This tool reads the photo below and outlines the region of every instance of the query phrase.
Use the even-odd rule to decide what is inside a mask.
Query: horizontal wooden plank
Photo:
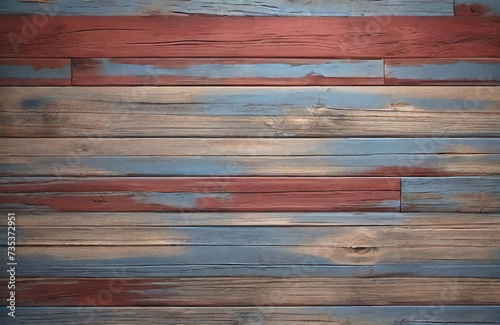
[[[275,137],[388,137],[500,136],[500,121],[497,117],[500,106],[500,95],[495,87],[375,87],[284,87],[280,88],[258,87],[138,87],[132,89],[128,87],[16,87],[0,88],[0,135],[14,137],[106,137],[127,136],[132,137],[156,136]]]
[[[31,325],[35,323],[39,325],[65,325],[69,323],[77,325],[87,324],[89,319],[101,325],[122,325],[126,323],[131,325],[150,324],[183,324],[200,325],[213,324],[228,325],[257,323],[263,325],[288,324],[302,325],[311,324],[322,324],[329,322],[336,324],[378,325],[411,324],[425,325],[446,324],[467,325],[471,323],[489,325],[498,324],[500,306],[444,306],[440,305],[437,313],[435,306],[356,306],[342,307],[338,306],[330,307],[274,307],[269,306],[241,307],[153,307],[146,308],[124,307],[21,307],[15,308],[22,317],[16,318],[14,323],[4,312],[0,317],[5,320],[8,324]],[[74,319],[77,314],[79,319]]]
[[[145,58],[133,59],[114,59],[77,59],[73,61],[73,85],[219,85],[276,85],[380,85],[384,83],[383,66],[382,60],[310,60],[288,59],[149,59]]]
[[[71,85],[71,64],[69,59],[0,59],[0,85]]]
[[[469,84],[500,85],[500,59],[479,59],[469,60],[435,59],[389,59],[385,61],[385,83],[391,85],[460,85]]]
[[[399,211],[399,178],[393,178],[271,178],[257,177],[255,178],[151,178],[65,179],[50,179],[36,178],[19,182],[13,179],[11,184],[7,178],[1,186],[7,194],[0,194],[0,206],[6,208],[41,211],[107,211],[111,212],[154,211],[257,211],[267,212],[298,211]]]
[[[500,177],[466,177],[462,178],[458,177],[447,178],[439,177],[431,178],[402,178],[402,211],[415,212],[421,211],[430,212],[479,212],[500,212]]]
[[[191,156],[187,157],[129,156],[106,156],[88,157],[75,155],[64,157],[0,157],[0,176],[7,176],[458,176],[481,175],[498,175],[500,171],[500,154],[429,154],[427,155],[375,155],[353,156],[276,156],[272,157],[252,156],[243,157],[227,156]]]
[[[35,213],[23,212],[22,217],[16,220],[16,225],[20,227],[108,227],[112,226],[129,227],[206,226],[351,226],[457,226],[465,225],[476,226],[498,225],[500,221],[500,214],[435,213],[393,213],[387,212],[379,213],[375,212],[365,213],[342,212],[334,213],[295,213],[291,212],[281,213],[197,213],[185,212],[163,213],[121,213],[105,212],[97,213],[91,212],[53,213]],[[7,226],[7,217],[0,221],[0,226]]]
[[[2,17],[0,24],[0,57],[59,57],[63,58],[152,57],[202,57],[311,58],[412,58],[420,57],[443,58],[484,58],[500,56],[498,33],[500,17],[486,17],[479,19],[472,17],[392,17],[388,21],[377,17],[213,17],[205,16],[93,17],[51,17],[42,24],[36,20],[38,16],[8,15]]]
[[[458,226],[408,226],[404,227],[392,226],[386,227],[382,226],[362,227],[351,226],[337,227],[277,227],[261,226],[233,227],[229,226],[221,227],[125,227],[118,226],[112,227],[27,227],[19,228],[16,235],[19,245],[45,246],[50,245],[84,245],[88,246],[97,245],[131,246],[136,245],[148,246],[155,245],[201,246],[206,245],[247,246],[319,246],[337,248],[349,248],[363,250],[377,249],[381,247],[454,247],[458,249],[465,247],[494,247],[500,250],[500,225],[472,226],[466,224]],[[7,239],[0,239],[0,245],[7,245]],[[3,232],[7,232],[7,228],[3,228]]]
[[[188,1],[172,0],[167,4],[157,0],[122,0],[118,2],[93,2],[73,0],[50,3],[43,1],[28,2],[21,0],[4,0],[0,13],[4,15],[15,14],[39,14],[69,16],[87,16],[170,15],[190,15],[194,14],[230,16],[364,16],[369,15],[432,16],[448,16],[453,15],[453,0],[397,0],[397,7],[390,0],[384,0],[375,2],[369,1],[336,0],[324,1],[290,1],[284,2],[276,0],[269,0],[263,3],[248,0],[236,1],[221,0],[217,1],[199,0]]]
[[[455,6],[455,15],[458,16],[500,16],[500,2],[497,0],[454,0]]]
[[[53,157],[84,156],[214,156],[326,156],[386,155],[403,154],[411,155],[415,159],[426,159],[420,155],[434,154],[500,154],[500,138],[345,138],[274,139],[266,138],[87,138],[83,139],[77,138],[4,138],[0,150],[0,156]]]
[[[403,276],[426,277],[487,277],[500,278],[498,247],[385,247],[358,249],[364,236],[360,236],[350,240],[354,247],[329,247],[320,245],[304,247],[298,246],[17,246],[16,251],[16,259],[21,266],[17,271],[17,277],[67,278],[72,277],[106,278],[113,277],[137,277],[146,278],[155,277],[272,276],[289,277],[293,276],[302,277],[322,276],[329,277],[396,277]],[[6,263],[6,247],[0,247],[4,253],[0,257]]]
[[[499,304],[500,279],[460,278],[375,278],[371,279],[357,278],[272,278],[232,277],[221,278],[123,279],[17,279],[16,304],[20,306],[204,306],[247,306],[264,305],[287,306],[362,305],[426,305],[438,302],[444,305],[492,305]],[[116,290],[105,298],[103,294],[104,288],[111,287]],[[5,284],[7,280],[0,280]]]

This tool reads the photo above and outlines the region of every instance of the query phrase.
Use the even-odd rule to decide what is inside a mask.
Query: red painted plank
[[[40,23],[35,16],[2,16],[0,20],[0,57],[152,57],[255,57],[350,58],[437,57],[445,58],[458,57],[500,57],[500,17],[488,17],[478,19],[471,17],[392,17],[388,18],[372,17],[225,17],[194,16],[190,17],[171,16],[129,17],[52,17]]]
[[[39,211],[108,211],[121,212],[144,211],[253,211],[257,212],[286,211],[399,211],[400,183],[399,178],[290,178],[242,177],[233,178],[102,178],[58,180],[33,178],[26,181],[14,179],[0,185],[0,192],[12,194],[0,195],[0,206]]]
[[[394,177],[378,177],[372,178],[352,177],[193,177],[141,177],[119,178],[35,178],[4,178],[0,186],[0,193],[25,193],[48,192],[119,192],[123,191],[146,192],[150,191],[155,192],[173,193],[178,192],[196,192],[200,193],[221,192],[238,192],[242,193],[261,192],[278,192],[341,191],[400,191],[400,178]]]

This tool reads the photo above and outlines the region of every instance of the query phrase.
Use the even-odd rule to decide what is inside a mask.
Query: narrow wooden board
[[[434,177],[432,178],[402,178],[402,211],[409,212],[416,212],[420,211],[431,212],[473,212],[477,213],[500,212],[500,177],[466,177],[462,178],[458,177],[447,178],[441,177]]]
[[[92,17],[52,17],[41,23],[36,21],[37,16],[8,16],[2,16],[0,24],[0,57],[59,57],[63,58],[152,57],[226,57],[283,58],[414,58],[419,57],[442,58],[484,58],[500,56],[499,36],[500,17],[486,17],[479,19],[472,17],[393,17],[386,19],[375,17],[213,17],[206,16]]]
[[[389,85],[472,85],[476,84],[491,85],[500,85],[500,59],[473,59],[469,60],[447,59],[389,59],[385,61],[385,83]]]
[[[348,278],[399,277],[403,276],[418,277],[461,277],[500,278],[500,261],[498,257],[498,247],[431,247],[427,246],[413,247],[376,247],[360,249],[364,235],[347,239],[354,247],[332,247],[324,246],[320,243],[316,246],[146,246],[19,246],[16,250],[16,259],[23,267],[17,269],[17,276],[25,278],[32,277],[55,278],[81,277],[92,278],[127,277],[149,278],[154,277],[270,276],[287,277],[344,277]],[[5,254],[0,255],[0,260],[6,262],[6,247],[1,247]]]
[[[310,324],[317,325],[326,323],[339,324],[374,325],[414,324],[423,325],[450,324],[463,325],[475,324],[494,325],[498,324],[500,306],[444,306],[440,305],[437,313],[436,306],[355,306],[343,307],[339,306],[331,307],[276,307],[272,306],[238,307],[153,307],[146,308],[126,307],[18,307],[18,313],[23,316],[16,318],[14,323],[5,313],[0,315],[0,319],[4,319],[8,324],[31,325],[67,325],[68,323],[82,325],[92,321],[98,324],[105,325],[175,324],[205,325],[209,322],[222,325],[247,324],[257,323],[263,325],[287,324],[302,325]]]
[[[69,59],[0,59],[0,85],[71,85],[71,64]]]
[[[0,135],[14,137],[156,137],[160,136],[181,137],[236,137],[387,137],[500,136],[499,110],[500,106],[500,94],[495,87],[374,87],[136,87],[46,87],[42,88],[16,87],[0,88]]]
[[[454,0],[455,8],[455,15],[458,16],[500,16],[500,2],[497,0]]]
[[[69,16],[126,16],[131,15],[135,16],[142,15],[194,15],[249,16],[364,16],[368,15],[379,16],[391,15],[408,16],[453,16],[453,0],[399,0],[395,3],[389,0],[375,1],[333,0],[325,1],[320,0],[310,1],[287,1],[269,0],[264,3],[248,0],[236,1],[218,0],[220,1],[198,0],[187,1],[177,0],[171,0],[167,3],[160,0],[121,0],[117,2],[94,2],[74,0],[62,1],[52,3],[43,1],[4,0],[0,14],[39,14]]]
[[[291,212],[281,213],[197,213],[185,212],[163,213],[115,213],[111,212],[97,213],[88,212],[58,213],[32,213],[22,212],[16,221],[16,225],[22,228],[28,227],[147,227],[192,226],[364,226],[368,227],[377,226],[440,226],[459,227],[463,225],[474,226],[496,226],[500,224],[500,214],[437,213],[378,213],[374,212],[366,213],[347,212],[335,213],[295,213]],[[7,217],[0,221],[0,226],[7,226]]]
[[[177,85],[270,85],[281,86],[290,85],[294,86],[307,85],[380,85],[384,83],[383,66],[382,60],[310,60],[288,59],[145,59],[77,59],[73,61],[73,85]]]
[[[382,226],[364,227],[350,226],[338,227],[279,227],[261,226],[233,227],[229,226],[221,227],[97,227],[27,227],[19,228],[16,235],[19,245],[42,246],[55,245],[66,246],[81,245],[90,246],[97,245],[120,246],[151,246],[160,245],[193,246],[213,245],[224,246],[289,246],[314,247],[320,245],[326,248],[350,248],[354,250],[368,250],[386,247],[453,247],[457,248],[468,247],[494,247],[500,250],[500,225],[476,226],[463,225],[459,226],[392,226],[386,227]],[[0,239],[0,245],[7,245],[7,239]],[[7,227],[1,230],[7,233]]]
[[[290,306],[361,305],[426,305],[438,303],[445,305],[495,305],[500,303],[498,293],[500,286],[500,279],[460,278],[378,278],[370,279],[356,278],[261,278],[245,277],[217,278],[128,279],[17,279],[18,284],[16,304],[20,306],[196,306],[253,306],[257,305]],[[3,286],[8,281],[2,279]]]
[[[91,157],[75,155],[64,157],[0,157],[0,176],[56,176],[60,177],[85,176],[208,176],[360,176],[364,177],[375,176],[457,176],[496,175],[500,173],[500,154],[444,154],[410,155],[396,155],[326,156],[275,156],[271,157],[253,156],[192,156],[186,157],[142,156],[95,156]]]
[[[500,138],[326,138],[292,139],[282,138],[278,139],[262,138],[87,138],[83,139],[79,138],[4,138],[0,147],[0,156],[55,157],[82,156],[86,157],[103,156],[163,156],[167,157],[182,156],[329,156],[393,155],[397,154],[410,155],[416,159],[425,159],[423,155],[438,154],[472,155],[477,154],[500,154]]]

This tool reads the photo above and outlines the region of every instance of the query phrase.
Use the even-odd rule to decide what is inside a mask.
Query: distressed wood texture
[[[500,303],[500,279],[462,278],[375,278],[371,279],[355,278],[267,278],[237,277],[223,278],[202,278],[140,279],[136,278],[100,279],[19,279],[18,295],[16,301],[19,306],[208,306],[254,306],[258,305],[291,306],[360,305],[426,305],[436,303],[436,298],[443,305],[495,305]],[[115,291],[103,298],[105,289]],[[4,287],[7,281],[1,280]]]
[[[82,58],[135,57],[202,57],[307,58],[413,58],[420,57],[443,58],[484,58],[500,56],[500,17],[484,17],[480,20],[473,17],[391,17],[385,20],[378,17],[222,17],[196,16],[189,17],[171,16],[125,17],[50,17],[42,27],[36,28],[37,16],[3,16],[0,25],[0,57],[41,57]]]
[[[500,1],[496,0],[454,0],[455,6],[455,15],[458,16],[500,16]]]
[[[195,325],[218,324],[223,325],[246,324],[257,324],[265,325],[288,324],[300,325],[329,323],[334,324],[381,325],[407,324],[420,325],[435,325],[444,324],[467,325],[474,324],[497,325],[500,314],[500,306],[439,306],[439,313],[434,306],[389,306],[307,307],[280,307],[260,306],[258,307],[225,307],[221,308],[213,307],[153,307],[147,308],[125,307],[110,307],[106,308],[92,307],[19,307],[19,313],[23,316],[12,321],[5,313],[0,314],[0,319],[5,320],[6,324],[33,325],[65,325],[69,323],[77,325],[84,325],[91,321],[103,325],[117,325],[168,324]],[[80,316],[76,320],[75,315]]]
[[[309,60],[287,59],[76,59],[73,64],[73,85],[258,85],[380,85],[384,83],[383,66],[382,60]]]
[[[441,59],[390,59],[385,61],[385,83],[389,85],[470,85],[478,84],[489,85],[500,85],[500,59],[477,59],[473,60]]]
[[[71,85],[71,64],[69,59],[0,59],[0,85]]]
[[[8,87],[0,88],[0,135],[15,137],[142,137],[146,136],[197,137],[350,137],[389,137],[500,136],[500,93],[496,87],[383,87],[373,86],[369,87],[152,87],[137,87],[132,89],[125,87]]]
[[[396,6],[394,1],[387,0],[375,1],[343,0],[284,1],[274,0],[261,1],[243,0],[236,1],[220,0],[216,1],[202,0],[183,1],[179,0],[171,0],[166,3],[160,0],[146,0],[94,1],[72,0],[51,2],[45,1],[3,0],[0,14],[4,15],[19,14],[38,14],[54,16],[115,16],[142,15],[146,16],[153,15],[191,15],[195,14],[204,15],[239,16],[385,16],[389,15],[410,16],[453,16],[453,0],[398,0]]]
[[[141,179],[133,178],[70,179],[66,180],[37,178],[3,183],[0,186],[5,194],[0,195],[0,206],[19,210],[52,211],[113,211],[117,212],[138,211],[291,211],[399,211],[400,182],[397,178],[275,178],[252,177],[252,178],[158,178]]]
[[[473,246],[393,246],[367,247],[366,242],[370,235],[370,230],[366,228],[360,233],[347,235],[345,240],[349,247],[333,247],[321,245],[321,240],[314,246],[197,246],[193,245],[173,246],[104,246],[100,245],[88,246],[19,246],[16,250],[16,259],[23,268],[18,268],[17,275],[24,278],[31,277],[56,278],[81,277],[95,278],[128,277],[150,278],[155,277],[193,277],[236,276],[323,277],[364,278],[383,277],[387,278],[404,276],[415,277],[459,277],[500,278],[500,264],[498,247],[488,246],[483,247]],[[0,259],[6,263],[6,248],[2,247],[3,254]]]
[[[432,178],[406,178],[402,179],[402,211],[415,212],[421,211],[446,212],[473,212],[477,213],[492,212],[500,212],[500,177],[454,177],[450,178],[442,177],[434,177]]]
[[[23,212],[22,217],[17,220],[16,224],[20,227],[109,227],[113,226],[128,227],[160,227],[183,226],[315,226],[361,226],[365,227],[378,226],[401,226],[405,227],[420,226],[446,226],[455,227],[465,225],[481,227],[491,225],[498,225],[500,221],[500,214],[448,213],[430,213],[352,212],[322,213],[302,212],[296,213],[292,212],[280,213],[217,213],[195,212],[169,212],[165,213],[149,212],[145,213],[101,212],[53,212],[49,213],[37,212],[33,213]],[[7,226],[7,219],[0,220],[0,226]]]

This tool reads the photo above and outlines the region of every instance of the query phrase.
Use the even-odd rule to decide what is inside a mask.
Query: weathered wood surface
[[[313,58],[412,58],[419,57],[442,58],[484,58],[500,56],[500,39],[498,33],[500,26],[500,17],[486,17],[479,19],[472,17],[391,17],[388,21],[377,17],[222,17],[197,16],[191,17],[168,16],[128,17],[51,17],[39,28],[34,25],[36,16],[3,16],[0,25],[0,57],[59,57],[63,58],[154,57],[200,57],[201,52],[204,57]]]
[[[364,226],[368,227],[377,226],[447,226],[454,227],[466,225],[471,226],[497,226],[500,222],[500,214],[436,213],[405,213],[371,212],[367,213],[355,212],[327,213],[296,213],[292,212],[280,213],[207,213],[201,212],[149,213],[76,212],[66,213],[62,212],[58,213],[29,213],[23,212],[22,217],[15,222],[20,227],[109,227],[113,226],[128,227],[208,226]],[[0,220],[0,226],[7,226],[7,219]]]
[[[24,138],[4,138],[0,147],[0,156],[51,157],[86,156],[241,156],[331,156],[392,155],[399,154],[416,155],[415,158],[421,158],[420,155],[439,154],[469,155],[478,154],[500,154],[500,138],[326,138],[292,139],[282,138],[278,139],[262,138],[179,138],[36,138],[32,139]]]
[[[44,246],[51,245],[106,245],[110,246],[135,245],[149,246],[154,245],[178,245],[195,246],[212,245],[243,246],[319,246],[337,248],[350,248],[364,250],[374,248],[403,246],[412,247],[500,247],[500,225],[476,226],[460,225],[462,226],[421,226],[401,227],[395,226],[385,227],[381,226],[365,227],[346,226],[342,227],[271,227],[267,226],[247,227],[142,227],[135,228],[123,227],[64,227],[42,228],[25,227],[18,230],[17,237],[20,245]],[[364,238],[363,243],[358,243],[354,248],[353,239]],[[0,245],[7,245],[7,239],[0,239]]]
[[[32,325],[66,325],[70,323],[76,325],[82,325],[87,324],[91,321],[103,325],[115,325],[170,324],[195,325],[218,324],[223,325],[246,324],[260,324],[264,325],[291,324],[299,325],[331,323],[336,324],[379,325],[409,324],[418,325],[454,324],[459,325],[480,324],[491,325],[498,324],[500,313],[500,306],[443,306],[385,306],[311,307],[276,307],[268,306],[246,307],[157,307],[142,308],[130,307],[19,307],[19,314],[23,315],[14,321],[4,314],[0,314],[0,319],[5,320],[7,324]]]
[[[380,85],[384,83],[383,66],[382,60],[315,60],[281,59],[146,59],[77,59],[73,61],[73,85],[177,85],[284,85]]]
[[[500,173],[500,154],[446,154],[410,155],[404,154],[399,155],[322,156],[275,156],[271,157],[249,156],[191,156],[187,157],[143,156],[99,156],[89,157],[74,155],[63,157],[0,157],[0,176],[7,176],[111,176],[272,176],[435,176],[496,175]]]
[[[64,180],[36,178],[26,182],[5,183],[0,186],[10,194],[0,194],[0,207],[7,209],[42,211],[106,211],[110,212],[155,211],[257,211],[265,212],[294,211],[399,211],[399,178],[354,178],[273,178],[253,177],[249,178],[160,178],[140,179],[136,178],[82,179]]]
[[[0,88],[0,135],[14,137],[137,137],[152,136],[235,137],[391,137],[494,136],[500,135],[500,120],[498,116],[500,105],[500,94],[495,87],[363,87],[288,87],[284,88],[236,87],[139,87],[131,89],[126,87],[48,87],[44,88],[10,87]]]
[[[243,277],[215,278],[202,278],[140,279],[136,278],[104,279],[19,279],[18,295],[16,301],[19,306],[208,306],[248,306],[263,305],[288,306],[361,305],[428,305],[438,301],[444,305],[495,305],[500,303],[500,279],[462,278],[376,278],[372,279],[354,278],[264,278]],[[108,287],[108,294],[105,298],[103,292]],[[8,282],[2,279],[2,284]],[[110,289],[116,289],[111,294]]]
[[[271,0],[265,1],[240,0],[236,1],[221,0],[217,1],[201,0],[185,1],[177,0],[165,2],[160,0],[122,0],[110,2],[104,1],[92,1],[74,0],[50,2],[41,1],[4,0],[0,9],[0,14],[4,15],[17,14],[43,14],[53,16],[115,16],[142,15],[146,16],[153,15],[191,15],[195,14],[206,15],[238,16],[372,16],[398,15],[403,16],[453,16],[453,0],[405,0],[391,1],[387,0],[377,1],[342,0],[286,1]]]
[[[67,278],[72,277],[104,278],[115,277],[135,277],[142,278],[159,277],[270,276],[289,277],[293,276],[302,277],[326,276],[351,278],[396,277],[406,276],[417,277],[443,277],[452,276],[461,277],[500,278],[500,268],[497,247],[431,247],[427,246],[411,247],[365,247],[365,236],[359,235],[346,239],[353,247],[332,247],[324,246],[319,243],[315,246],[138,246],[19,246],[16,250],[18,263],[24,266],[16,271],[19,277]],[[1,258],[6,259],[6,252]]]
[[[71,63],[69,59],[0,59],[0,85],[71,85]]]
[[[500,59],[479,59],[469,60],[447,59],[389,59],[385,61],[385,83],[389,85],[462,85],[471,84],[500,85]]]
[[[454,0],[455,8],[455,15],[458,16],[500,16],[500,1],[496,0]]]
[[[466,177],[462,178],[458,177],[434,177],[432,178],[403,178],[401,192],[401,204],[402,211],[409,212],[416,212],[420,211],[433,212],[473,212],[477,213],[500,212],[500,177]]]

